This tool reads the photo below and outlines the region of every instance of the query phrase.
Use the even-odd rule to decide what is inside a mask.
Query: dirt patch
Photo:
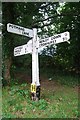
[[[54,91],[59,88],[62,86],[60,84],[55,81],[57,80],[49,80],[49,79],[44,77],[40,77],[41,90],[42,89],[52,91]],[[31,84],[32,80],[30,75],[29,77],[27,74],[16,73],[15,76],[16,80],[17,78],[20,84],[22,83],[26,83]]]
[[[40,79],[41,89],[41,91],[46,92],[53,92],[53,93],[57,91],[55,90],[59,91],[57,90],[61,91],[59,90],[64,91],[64,86],[62,85],[58,82],[57,81],[59,80],[51,79],[46,77],[42,77],[41,75]],[[32,80],[31,76],[26,74],[27,73],[16,73],[15,75],[15,79],[18,79],[19,84],[26,83],[30,84],[29,85],[30,88],[30,85],[32,81]],[[77,92],[80,92],[80,90],[79,86],[74,86],[73,90]]]
[[[23,83],[31,83],[31,77],[26,74],[20,73],[15,73],[14,78],[17,79],[20,84]]]
[[[56,82],[57,81],[51,80],[46,79],[48,78],[44,79],[45,78],[41,79],[41,87],[45,89],[47,89],[51,91],[53,91],[61,86]]]

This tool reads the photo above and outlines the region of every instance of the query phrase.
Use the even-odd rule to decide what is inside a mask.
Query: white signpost
[[[37,39],[37,41],[35,43],[36,48],[38,48],[38,51],[41,47],[45,47],[50,45],[55,44],[61,43],[67,41],[65,42],[70,42],[68,41],[70,38],[69,32],[66,32],[52,36],[51,37],[39,40],[38,36]],[[32,53],[32,39],[28,41],[27,44],[20,46],[14,48],[14,56],[18,56],[30,53]],[[37,44],[36,45],[36,43],[37,43]]]
[[[14,48],[14,56],[20,56],[25,54],[32,53],[32,42],[31,41],[26,44],[21,46],[19,46]]]
[[[8,23],[7,26],[7,31],[13,33],[25,36],[29,37],[33,37],[33,30],[26,28],[16,25]]]
[[[69,32],[63,32],[65,33],[58,34],[44,39],[41,39],[39,42],[39,47],[43,47],[48,46],[54,44],[58,44],[59,43],[68,41],[70,38]]]
[[[33,28],[33,30],[25,28],[15,25],[8,23],[7,26],[7,31],[13,33],[26,36],[28,37],[32,37],[32,40],[29,40],[27,43],[27,44],[20,46],[14,48],[14,56],[19,56],[24,55],[30,53],[32,53],[32,81],[31,86],[32,100],[39,100],[40,98],[40,89],[39,74],[39,70],[38,55],[38,49],[43,48],[41,47],[45,47],[54,44],[52,45],[57,44],[63,42],[67,42],[69,43],[70,36],[69,32],[66,32],[52,36],[48,38],[43,39],[39,39],[39,37],[37,35],[37,29],[35,28]]]

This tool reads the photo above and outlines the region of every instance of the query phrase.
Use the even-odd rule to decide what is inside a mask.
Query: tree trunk
[[[3,79],[4,77],[3,81],[4,83],[2,84],[8,83],[6,84],[10,84],[11,76],[10,74],[12,62],[12,58],[13,54],[12,55],[13,51],[13,45],[14,47],[13,43],[14,39],[13,35],[8,33],[6,27],[7,29],[7,24],[10,23],[14,23],[14,20],[16,20],[16,18],[14,18],[15,14],[14,8],[16,3],[7,2],[3,2],[2,5],[3,7],[2,8],[3,14],[2,15],[3,21],[2,21],[4,25],[3,32],[3,38],[2,42],[3,46],[3,67],[4,65],[3,74]],[[7,58],[5,58],[6,55]]]
[[[10,68],[11,70],[12,61],[11,57],[9,58],[7,58],[4,62],[5,69],[4,70],[4,76],[3,76],[7,83],[8,84],[10,84],[11,79]]]

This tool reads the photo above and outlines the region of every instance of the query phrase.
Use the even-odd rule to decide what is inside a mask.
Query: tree
[[[69,31],[70,33],[70,45],[66,43],[67,44],[59,44],[58,46],[57,53],[58,58],[59,56],[59,61],[61,58],[60,64],[61,62],[62,66],[70,71],[72,71],[79,72],[80,70],[79,65],[80,67],[80,49],[79,34],[80,28],[79,30],[80,22],[80,17],[79,19],[80,11],[80,3],[76,4],[78,3],[65,3],[61,11],[60,10],[61,17],[59,17],[57,21],[57,25],[58,29],[62,32],[65,31]]]
[[[79,6],[80,4],[77,5],[77,3],[66,3],[62,6],[61,7],[59,3],[49,2],[42,2],[38,3],[36,2],[28,3],[30,2],[24,3],[26,2],[22,3],[14,2],[13,3],[5,2],[6,3],[2,3],[3,18],[3,43],[3,57],[4,69],[3,71],[5,80],[9,83],[11,76],[10,71],[13,64],[18,64],[18,65],[24,61],[27,57],[27,61],[29,61],[30,58],[29,56],[22,56],[22,60],[21,61],[18,57],[17,60],[13,55],[13,51],[14,47],[24,44],[30,39],[23,36],[20,36],[9,33],[8,33],[6,29],[7,23],[11,23],[19,25],[25,27],[32,28],[35,24],[38,28],[38,34],[40,38],[45,37],[45,36],[48,37],[53,35],[56,33],[60,33],[65,31],[69,31],[71,35],[71,40],[70,38],[71,44],[69,45],[66,43],[61,44],[57,45],[57,50],[55,56],[52,54],[52,50],[53,52],[54,50],[53,46],[49,47],[48,48],[49,52],[51,52],[51,56],[53,55],[53,65],[54,63],[54,62],[59,65],[63,66],[63,68],[68,68],[68,70],[75,68],[75,69],[79,69],[80,61],[80,52],[79,47],[80,49],[79,38],[79,30],[80,22],[79,17],[78,17],[80,13],[79,14],[80,9]],[[27,63],[31,64],[29,62]],[[51,60],[52,62],[52,59]]]
[[[11,79],[10,74],[10,70],[12,63],[12,54],[11,54],[13,50],[14,42],[13,41],[14,37],[10,34],[7,33],[7,29],[6,28],[8,22],[9,24],[12,20],[13,23],[15,19],[15,12],[14,7],[15,3],[10,3],[6,2],[8,3],[2,3],[2,9],[3,13],[2,17],[3,29],[2,33],[3,31],[3,38],[2,42],[3,54],[3,67],[4,65],[3,74],[4,78],[8,84],[9,82],[10,84],[10,77]]]
[[[13,57],[13,51],[14,47],[16,47],[18,45],[25,44],[29,39],[22,36],[23,37],[15,35],[14,35],[10,33],[8,33],[6,29],[7,23],[11,23],[20,25],[24,27],[27,26],[25,27],[31,28],[35,25],[37,24],[41,25],[39,27],[42,28],[42,32],[42,34],[44,30],[45,31],[45,29],[43,29],[43,27],[41,27],[42,23],[44,27],[45,25],[44,20],[45,19],[45,15],[50,16],[49,14],[55,14],[56,12],[56,10],[57,4],[53,3],[49,3],[45,2],[44,4],[44,2],[38,3],[34,2],[32,3],[26,2],[28,3],[14,3],[4,2],[6,3],[2,3],[3,19],[2,17],[3,21],[2,20],[3,24],[3,67],[4,65],[3,73],[4,79],[9,83],[11,78],[10,74],[10,70],[14,60],[18,61],[17,60],[17,59]],[[54,13],[52,9],[52,8],[55,8]],[[52,13],[48,12],[51,11]],[[14,40],[17,39],[17,41]],[[23,41],[24,39],[24,43]]]

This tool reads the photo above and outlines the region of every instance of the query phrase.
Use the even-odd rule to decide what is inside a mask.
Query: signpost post
[[[32,40],[32,81],[31,88],[32,100],[38,100],[40,97],[40,89],[39,76],[39,72],[38,59],[38,54],[37,41],[37,29],[35,28],[33,29],[34,35],[34,36]]]
[[[57,44],[63,42],[67,42],[69,43],[70,36],[69,32],[66,32],[52,36],[48,38],[42,39],[39,40],[38,36],[37,35],[37,29],[35,28],[33,28],[33,30],[26,28],[22,27],[12,24],[8,23],[7,26],[7,31],[13,33],[26,36],[32,38],[32,40],[29,40],[27,43],[27,44],[20,46],[14,48],[14,56],[20,56],[25,54],[32,53],[32,79],[31,88],[31,92],[32,100],[36,101],[40,99],[40,89],[39,74],[39,69],[38,54],[38,49],[42,48],[40,47],[45,47],[53,44]]]

